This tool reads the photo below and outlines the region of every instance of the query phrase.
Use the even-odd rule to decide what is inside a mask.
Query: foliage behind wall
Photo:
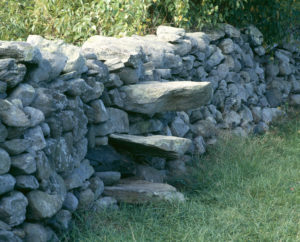
[[[50,38],[61,38],[69,42],[79,43],[91,36],[96,34],[122,36],[136,34],[141,35],[154,32],[156,27],[162,23],[194,30],[201,30],[204,26],[213,25],[219,22],[226,22],[241,27],[250,24],[254,24],[262,31],[268,42],[278,41],[287,35],[289,31],[299,28],[300,4],[298,0],[183,0],[22,0],[1,0],[0,5],[0,39],[13,40],[25,39],[30,34],[38,34]]]

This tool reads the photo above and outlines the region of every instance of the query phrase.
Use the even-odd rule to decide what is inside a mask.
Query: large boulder
[[[185,200],[183,194],[179,192],[172,186],[167,184],[159,183],[152,183],[147,181],[139,180],[123,180],[120,184],[113,186],[109,187],[109,186],[105,187],[104,194],[106,196],[111,196],[115,198],[120,202],[130,203],[134,204],[138,204],[150,202],[159,202],[163,201],[172,202],[182,202]]]
[[[138,136],[122,134],[114,134],[110,135],[109,142],[112,145],[122,149],[129,150],[135,153],[146,155],[150,155],[154,156],[170,158],[177,158],[184,154],[189,148],[192,142],[188,139],[170,136],[155,135],[146,137],[142,136]]]
[[[131,85],[120,88],[121,94],[126,104],[123,108],[129,111],[151,115],[161,112],[168,111],[179,111],[192,109],[207,104],[211,100],[212,94],[212,89],[210,83],[204,82],[178,81],[172,82],[148,82],[140,84]]]

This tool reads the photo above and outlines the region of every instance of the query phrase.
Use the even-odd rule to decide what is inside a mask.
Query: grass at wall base
[[[182,189],[188,199],[185,204],[161,204],[155,205],[133,206],[122,204],[119,211],[106,211],[98,214],[82,213],[77,215],[73,229],[69,234],[62,235],[65,241],[140,241],[229,241],[300,241],[300,110],[289,110],[289,119],[280,121],[265,136],[251,137],[245,139],[227,136],[223,138],[218,145],[209,149],[208,154],[197,161],[195,172],[185,179],[185,183]]]

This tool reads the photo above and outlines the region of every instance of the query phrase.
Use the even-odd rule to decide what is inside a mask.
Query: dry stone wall
[[[204,154],[207,146],[215,143],[220,129],[229,130],[238,135],[245,136],[251,133],[260,134],[268,131],[268,124],[285,113],[277,107],[284,104],[300,105],[300,52],[295,46],[288,44],[276,46],[266,51],[263,46],[263,35],[253,26],[239,30],[228,24],[217,31],[187,33],[182,29],[163,26],[158,27],[156,35],[126,37],[119,39],[111,37],[95,36],[87,40],[81,48],[59,41],[51,41],[38,36],[29,36],[27,42],[12,42],[0,41],[0,241],[58,241],[57,234],[70,228],[72,213],[79,209],[89,209],[96,211],[108,208],[117,209],[117,201],[136,203],[161,200],[174,200],[183,201],[184,197],[172,187],[164,183],[179,175],[186,175],[186,168],[191,162],[193,153]]]

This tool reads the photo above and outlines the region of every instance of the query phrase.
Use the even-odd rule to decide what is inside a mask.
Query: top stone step
[[[209,82],[176,81],[169,82],[152,82],[148,82],[120,87],[121,96],[126,104],[123,109],[134,112],[139,113],[147,114],[151,116],[156,113],[168,111],[182,111],[196,108],[209,103],[212,97],[212,88]]]

